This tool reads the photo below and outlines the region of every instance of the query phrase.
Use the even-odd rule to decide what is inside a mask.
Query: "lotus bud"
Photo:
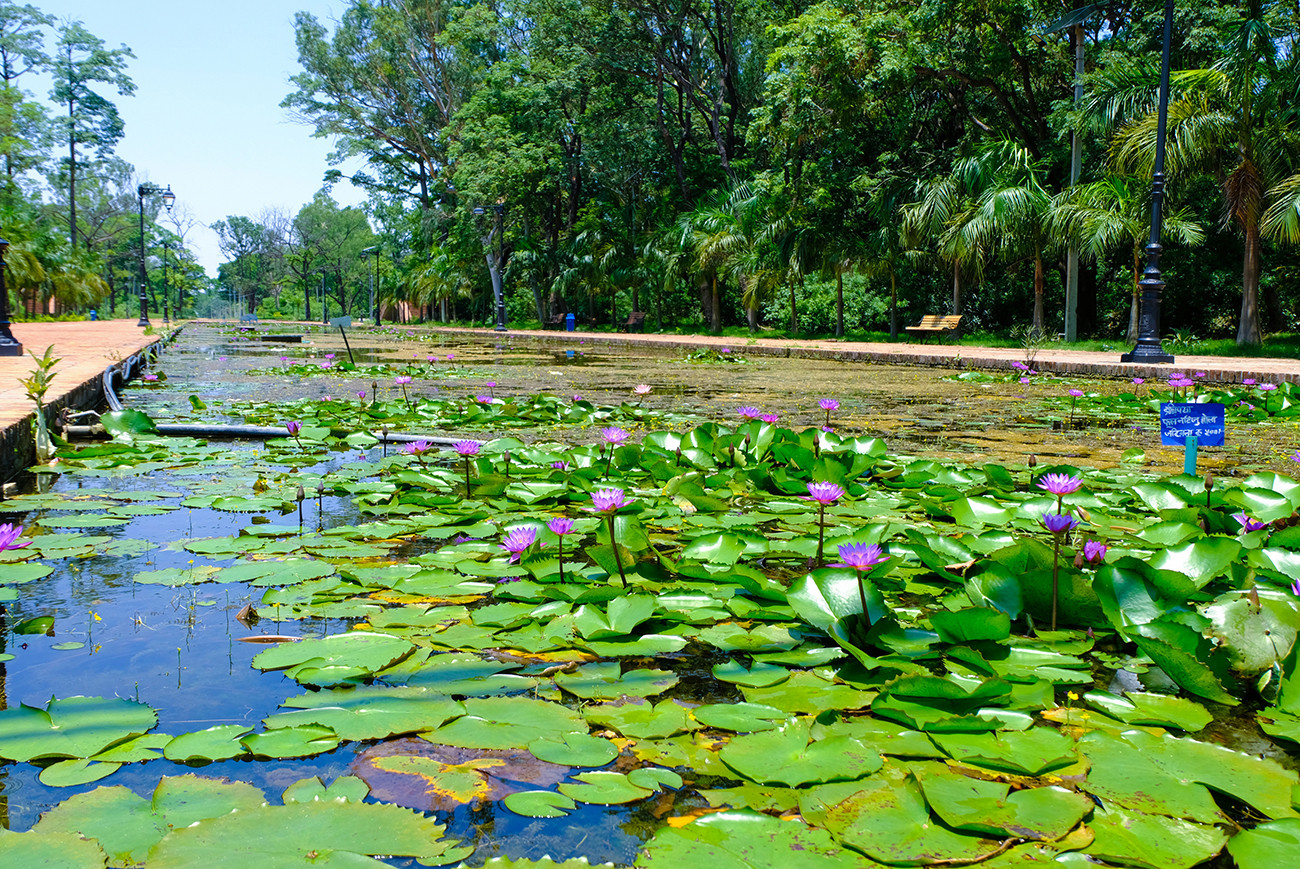
[[[1204,487],[1205,491],[1209,492],[1213,487],[1214,482],[1214,478],[1212,473],[1207,473],[1204,483]]]
[[[1082,551],[1076,553],[1073,562],[1074,569],[1082,569],[1085,560]]]
[[[1027,464],[1029,468],[1034,468],[1037,464],[1037,459],[1035,455],[1031,454],[1028,459]]]
[[[303,485],[298,485],[296,493],[296,498],[297,502],[301,503],[305,498],[305,491]]]

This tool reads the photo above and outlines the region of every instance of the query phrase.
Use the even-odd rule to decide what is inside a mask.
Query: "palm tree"
[[[1290,116],[1281,110],[1289,77],[1278,68],[1279,51],[1283,43],[1268,20],[1263,0],[1247,0],[1245,13],[1224,44],[1221,61],[1208,69],[1188,70],[1171,75],[1171,101],[1168,108],[1167,165],[1171,177],[1200,170],[1221,177],[1227,222],[1235,223],[1244,235],[1242,302],[1237,339],[1239,345],[1259,345],[1262,341],[1259,307],[1261,256],[1261,220],[1272,192],[1281,192],[1293,130]],[[1111,145],[1115,164],[1128,174],[1149,174],[1154,158],[1157,130],[1157,114],[1146,101],[1147,112],[1124,122]],[[1140,85],[1150,101],[1154,95],[1149,78],[1135,80],[1131,77],[1116,90],[1097,93],[1084,109],[1110,123],[1141,102],[1135,97]]]
[[[1132,290],[1127,340],[1137,341],[1140,290],[1139,281],[1143,268],[1142,259],[1150,228],[1149,185],[1137,179],[1116,175],[1101,180],[1067,189],[1056,196],[1048,216],[1048,232],[1058,240],[1077,245],[1082,254],[1096,261],[1127,245],[1131,254]],[[1204,241],[1204,231],[1186,208],[1166,210],[1163,216],[1163,230],[1182,245],[1195,247]]]

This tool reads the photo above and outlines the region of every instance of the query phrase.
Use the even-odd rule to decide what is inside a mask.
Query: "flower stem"
[[[465,465],[466,498],[470,498],[470,472],[469,457],[466,455],[464,459]]]
[[[558,535],[558,551],[559,573],[559,579],[560,583],[564,583],[563,555],[563,535]]]
[[[1057,626],[1058,600],[1059,568],[1059,559],[1061,540],[1061,534],[1056,534],[1054,537],[1054,556],[1051,594],[1052,598],[1051,625],[1051,630],[1055,633]]]
[[[819,533],[818,546],[815,566],[819,568],[824,566],[824,559],[823,555],[824,549],[824,530],[825,526],[824,521],[825,504],[819,504],[819,515],[818,519]]]
[[[619,554],[614,529],[614,516],[612,512],[608,514],[607,519],[611,545],[616,566],[619,573],[623,588],[627,589],[627,583],[626,578]]]

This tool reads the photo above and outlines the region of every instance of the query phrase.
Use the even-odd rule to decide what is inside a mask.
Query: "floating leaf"
[[[779,866],[783,869],[862,869],[862,856],[839,846],[824,830],[815,829],[797,821],[787,821],[753,811],[729,811],[706,815],[683,827],[664,827],[658,830],[638,857],[635,865],[644,869],[740,869],[744,867]]]
[[[1219,828],[1164,816],[1147,814],[1115,806],[1097,807],[1089,826],[1095,836],[1093,844],[1084,849],[1084,853],[1100,859],[1148,869],[1186,869],[1204,862],[1219,852],[1227,840],[1226,834]]]
[[[243,737],[240,742],[250,753],[258,757],[282,759],[308,757],[327,752],[337,748],[341,740],[331,728],[315,725],[302,725],[276,729]]]
[[[1005,838],[1009,837],[1048,841],[1060,839],[1093,810],[1094,805],[1089,796],[1059,787],[1031,787],[1012,791],[1009,784],[968,777],[939,764],[913,765],[926,800],[940,818],[950,827]]]
[[[251,732],[252,728],[240,725],[218,725],[200,731],[179,735],[172,739],[164,748],[164,758],[176,762],[214,761],[230,759],[247,753],[247,749],[239,741],[247,734]]]
[[[0,864],[27,869],[102,869],[106,863],[106,856],[96,841],[86,839],[75,833],[37,832],[17,833],[0,826]]]
[[[640,698],[624,700],[616,703],[596,704],[585,707],[583,713],[587,720],[595,724],[610,727],[627,737],[641,739],[664,738],[693,729],[698,726],[689,720],[685,709],[672,700],[665,700],[653,705],[648,701]]]
[[[881,768],[883,762],[878,753],[852,737],[834,736],[815,742],[810,735],[811,720],[797,719],[775,729],[739,737],[731,741],[720,753],[722,760],[746,778],[760,784],[786,785],[791,787],[860,778]]]
[[[678,683],[678,677],[669,671],[653,669],[636,669],[623,674],[621,665],[617,662],[598,662],[584,665],[572,671],[562,672],[555,676],[556,685],[583,699],[616,699],[621,696],[646,697],[663,693]]]
[[[566,783],[559,785],[560,793],[580,802],[602,805],[614,805],[638,801],[652,794],[652,789],[641,787],[631,782],[623,773],[598,771],[578,774],[573,777],[580,783]]]
[[[157,714],[148,707],[125,699],[76,696],[63,699],[52,699],[45,710],[25,705],[0,711],[0,757],[18,761],[34,761],[63,758],[88,758],[111,746],[147,732],[157,723]]]
[[[582,733],[568,733],[555,737],[544,737],[534,740],[528,744],[527,749],[537,758],[546,762],[574,767],[602,767],[618,755],[618,749],[608,740]]]
[[[1240,832],[1228,841],[1228,850],[1240,869],[1278,869],[1294,859],[1300,848],[1300,819],[1283,819],[1262,824],[1252,829]],[[3,854],[3,839],[0,839],[0,854]]]
[[[431,742],[469,748],[492,749],[522,749],[536,739],[546,737],[556,738],[569,733],[587,733],[588,727],[582,716],[557,703],[526,698],[492,697],[466,699],[463,703],[467,714],[422,736]]]
[[[576,808],[576,803],[572,798],[560,793],[549,791],[523,791],[505,796],[504,804],[507,809],[523,816],[538,818],[553,818],[564,817]],[[492,861],[487,861],[490,866]]]
[[[283,644],[259,653],[251,662],[253,666],[264,670],[287,669],[287,675],[304,684],[325,687],[363,678],[392,665],[409,655],[417,647],[405,638],[371,632],[352,632],[294,643]]]

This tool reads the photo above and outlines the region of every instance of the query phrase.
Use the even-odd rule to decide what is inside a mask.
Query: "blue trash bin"
[[[90,321],[98,321],[98,313],[96,309],[91,309],[88,316]]]
[[[565,317],[566,331],[570,332],[575,331],[575,327],[576,319],[574,313],[568,313]]]

